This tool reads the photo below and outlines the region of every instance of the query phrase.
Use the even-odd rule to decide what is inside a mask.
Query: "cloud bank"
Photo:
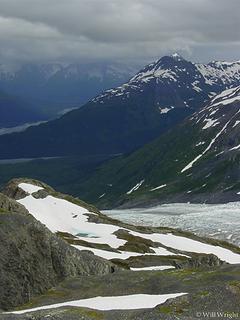
[[[11,61],[15,62],[44,61],[54,60],[63,61],[99,61],[103,60],[116,61],[149,61],[170,52],[177,51],[190,58],[205,61],[212,58],[221,59],[240,59],[240,21],[239,17],[240,7],[240,0],[120,0],[0,0],[0,62]]]

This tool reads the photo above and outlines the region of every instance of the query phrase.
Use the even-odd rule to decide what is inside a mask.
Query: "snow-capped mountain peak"
[[[193,71],[188,69],[194,68],[191,63],[184,59],[178,54],[174,54],[170,56],[165,56],[158,60],[154,62],[149,64],[142,69],[126,83],[116,88],[107,90],[100,95],[93,99],[93,102],[99,102],[104,103],[104,99],[108,100],[115,97],[119,98],[123,100],[128,99],[131,95],[135,93],[144,92],[147,86],[155,86],[159,84],[167,82],[168,84],[175,83],[183,81],[183,77],[188,77]],[[188,81],[189,85],[190,86],[189,79]]]
[[[165,56],[155,62],[148,65],[144,68],[135,76],[130,80],[130,82],[137,81],[135,80],[146,82],[147,79],[152,77],[157,78],[168,78],[174,80],[176,80],[176,76],[177,72],[181,72],[181,71],[185,72],[187,71],[186,66],[187,63],[188,65],[188,61],[181,57],[179,54],[176,53],[170,56]]]
[[[122,100],[128,99],[133,95],[137,93],[145,92],[151,88],[156,99],[160,104],[162,103],[159,98],[167,87],[170,95],[174,94],[177,92],[184,92],[183,97],[184,95],[183,103],[186,107],[195,108],[194,100],[198,100],[198,108],[199,106],[199,98],[193,100],[193,96],[202,96],[203,102],[207,100],[219,92],[227,88],[234,87],[240,84],[240,62],[225,62],[217,61],[207,64],[193,63],[186,60],[177,53],[175,53],[169,56],[165,56],[158,60],[146,66],[142,69],[126,83],[119,87],[108,90],[93,99],[93,102],[97,102],[104,103],[108,100],[116,98]],[[171,107],[165,103],[164,107]]]

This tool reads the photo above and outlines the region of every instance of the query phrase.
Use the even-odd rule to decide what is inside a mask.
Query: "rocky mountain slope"
[[[23,205],[1,193],[0,195],[0,264],[1,268],[0,275],[0,309],[11,309],[28,302],[35,297],[42,294],[55,285],[67,278],[75,276],[86,275],[103,275],[114,271],[114,265],[87,252],[81,252],[70,246],[64,241],[52,233],[29,213]]]
[[[80,187],[83,197],[104,207],[119,206],[125,203],[130,206],[149,205],[164,202],[185,201],[208,202],[219,202],[238,201],[240,197],[239,188],[239,156],[240,140],[239,136],[240,120],[240,86],[224,91],[216,96],[202,109],[189,118],[176,128],[145,147],[128,156],[122,157],[111,161],[94,172],[93,176]]]
[[[134,150],[157,137],[171,128],[205,104],[212,95],[226,88],[240,85],[240,63],[223,63],[217,62],[207,65],[195,64],[185,60],[178,55],[173,55],[162,58],[156,62],[147,66],[142,70],[127,83],[118,88],[109,90],[95,98],[81,108],[68,113],[59,119],[28,129],[24,132],[0,137],[1,158],[13,158],[47,156],[54,156],[127,153]]]
[[[193,63],[186,60],[176,53],[172,55],[164,57],[155,62],[148,65],[137,73],[129,82],[115,89],[111,89],[100,95],[92,101],[104,103],[112,99],[125,100],[130,99],[134,94],[147,91],[151,87],[154,105],[159,106],[159,110],[163,113],[168,113],[177,107],[197,109],[204,100],[229,87],[233,87],[239,85],[240,79],[240,61],[233,62],[215,61],[208,64]]]
[[[114,319],[163,319],[174,319],[181,315],[195,319],[205,303],[206,312],[216,311],[225,312],[231,307],[232,312],[238,309],[240,275],[239,271],[240,257],[240,249],[222,241],[200,238],[192,234],[167,228],[150,228],[131,226],[103,215],[95,208],[69,196],[58,193],[44,183],[27,179],[12,180],[2,192],[18,200],[6,200],[14,205],[14,210],[22,210],[18,215],[13,212],[7,214],[5,207],[0,217],[4,222],[1,226],[2,235],[5,229],[11,231],[6,238],[9,242],[14,241],[11,230],[17,224],[16,237],[22,240],[18,245],[21,257],[13,250],[2,249],[2,259],[11,254],[13,259],[22,260],[21,268],[1,268],[5,273],[6,279],[10,279],[9,272],[13,277],[24,270],[23,263],[31,267],[29,251],[36,245],[39,253],[36,263],[43,267],[41,286],[47,281],[48,272],[54,265],[47,267],[43,264],[48,260],[47,249],[53,245],[51,258],[59,263],[54,269],[56,273],[61,271],[64,265],[64,276],[72,275],[41,296],[36,297],[17,311],[0,314],[0,319],[43,319],[51,317],[58,319]],[[122,271],[111,273],[114,267],[113,262],[121,267]],[[21,235],[29,228],[33,231],[26,238]],[[13,304],[6,305],[1,296],[2,308],[14,307]],[[81,263],[80,274],[76,261]],[[63,248],[67,248],[68,258],[66,256]],[[70,249],[66,242],[76,248]],[[108,262],[100,257],[105,257],[112,262]],[[59,261],[61,257],[64,261],[63,266]],[[94,269],[97,275],[90,275]],[[81,260],[77,260],[78,252]],[[75,263],[70,259],[74,256]],[[16,265],[9,262],[9,266]],[[46,227],[41,226],[41,221]],[[10,218],[11,224],[7,223]],[[52,234],[49,229],[57,235]],[[22,278],[17,277],[20,282]],[[65,242],[59,238],[64,238]]]

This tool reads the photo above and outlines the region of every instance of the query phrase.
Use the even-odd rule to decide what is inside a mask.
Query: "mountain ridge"
[[[203,91],[203,87],[206,90],[210,97],[215,93],[214,90],[220,91],[226,86],[233,86],[235,83],[240,81],[240,60],[235,62],[219,61],[213,61],[207,64],[197,63],[193,63],[186,60],[181,56],[176,53],[169,56],[165,56],[153,63],[151,63],[138,72],[135,76],[130,79],[128,84],[124,84],[113,91],[112,89],[106,91],[105,95],[112,93],[118,96],[123,95],[123,92],[127,90],[128,87],[132,85],[132,89],[134,89],[134,83],[146,83],[152,80],[161,81],[162,78],[167,79],[171,82],[177,82],[182,73],[190,74],[188,69],[186,73],[186,63],[191,66],[190,70],[197,73],[195,81],[187,85],[192,85],[193,89],[197,91]],[[92,100],[94,101],[98,101],[105,96],[100,96]],[[168,68],[173,66],[173,70]],[[200,87],[196,86],[200,83]]]
[[[13,158],[47,156],[56,156],[102,154],[109,154],[128,153],[142,146],[173,127],[206,103],[215,91],[221,91],[223,87],[235,86],[240,84],[240,64],[236,69],[234,74],[229,77],[228,83],[215,83],[209,84],[209,80],[205,79],[194,64],[178,57],[170,57],[166,56],[156,62],[147,66],[126,84],[118,88],[109,90],[95,98],[79,109],[71,111],[58,119],[32,128],[28,128],[25,132],[0,137],[0,145],[2,150],[1,158]],[[158,72],[156,77],[151,75],[149,80],[149,74],[153,74],[154,70]],[[169,67],[171,71],[167,71]]]

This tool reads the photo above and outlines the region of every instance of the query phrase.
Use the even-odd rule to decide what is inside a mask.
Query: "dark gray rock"
[[[19,204],[16,201],[8,199],[5,195],[0,195],[0,207],[3,208],[0,213],[0,309],[8,310],[22,304],[26,303],[35,296],[41,294],[61,281],[69,277],[76,277],[82,275],[101,275],[114,272],[115,267],[112,263],[87,252],[82,252],[72,247],[63,240],[50,232],[47,228],[37,221]]]
[[[52,192],[54,191],[51,187],[44,183],[37,180],[25,178],[19,178],[17,179],[13,179],[8,182],[4,188],[3,187],[2,193],[9,197],[9,198],[17,200],[21,199],[27,196],[29,194],[28,193],[21,189],[18,185],[21,183],[28,183],[33,184],[40,187],[44,188],[46,190],[39,190],[41,191],[34,193],[37,194],[39,193],[39,196],[37,195],[36,197],[43,197],[47,196],[48,192]]]
[[[18,212],[24,214],[29,214],[26,208],[22,205],[14,200],[10,199],[5,195],[1,193],[0,194],[0,212]]]

